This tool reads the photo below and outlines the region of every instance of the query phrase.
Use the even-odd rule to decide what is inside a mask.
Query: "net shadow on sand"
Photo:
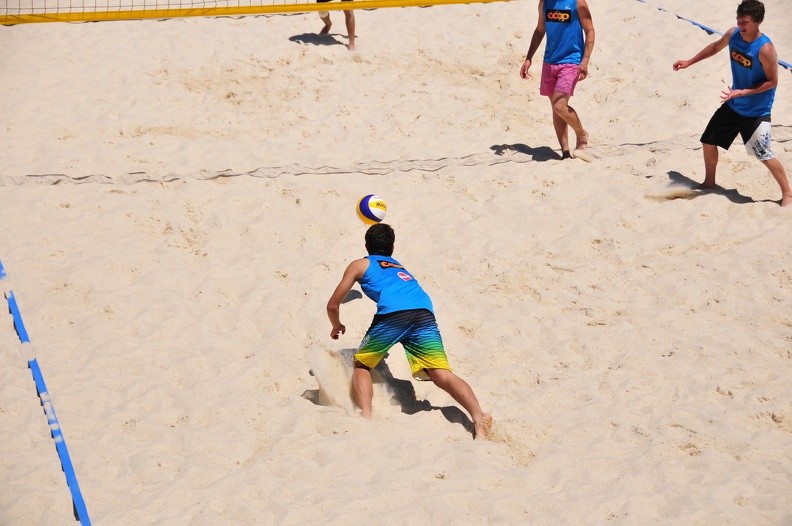
[[[344,167],[323,166],[309,167],[295,163],[283,166],[261,167],[248,171],[237,172],[229,169],[212,173],[188,174],[170,174],[162,176],[153,176],[140,171],[114,176],[100,174],[73,176],[62,174],[30,174],[14,176],[0,175],[0,187],[27,184],[118,184],[127,185],[145,182],[167,183],[182,180],[212,180],[222,178],[245,176],[260,178],[275,178],[286,176],[357,174],[379,176],[400,172],[418,171],[427,173],[436,172],[449,167],[468,167],[491,166],[506,163],[520,164],[561,159],[558,153],[548,146],[532,147],[522,144],[502,144],[491,146],[489,152],[456,157],[445,157],[434,159],[423,159],[380,161],[357,163]],[[638,151],[662,152],[700,149],[699,135],[691,134],[663,140],[641,143],[625,143],[614,145],[601,144],[589,147],[587,151],[598,159],[618,157],[631,154]],[[774,143],[784,143],[792,141],[792,126],[774,125],[772,129]]]

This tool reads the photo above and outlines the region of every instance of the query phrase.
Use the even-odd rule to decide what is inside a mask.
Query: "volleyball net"
[[[86,22],[120,20],[178,18],[187,17],[240,16],[248,15],[290,13],[300,12],[421,6],[451,4],[485,3],[509,0],[359,0],[340,2],[326,2],[318,3],[314,0],[0,0],[0,25],[49,22]]]

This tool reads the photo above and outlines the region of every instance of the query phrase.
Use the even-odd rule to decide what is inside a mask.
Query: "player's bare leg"
[[[705,181],[696,187],[698,189],[711,189],[718,188],[715,181],[716,171],[719,156],[718,147],[710,144],[702,143],[705,168]]]
[[[324,23],[324,27],[321,29],[320,34],[328,34],[332,25],[332,23],[330,19],[329,13],[327,13],[327,14],[323,16],[324,15],[320,14],[320,18]]]
[[[355,360],[352,381],[352,388],[354,397],[356,402],[361,409],[361,416],[369,420],[372,416],[373,384],[370,369],[359,362]]]
[[[576,111],[568,104],[571,96],[560,93],[554,93],[550,98],[554,116],[556,115],[561,119],[573,130],[576,135],[577,140],[575,149],[581,150],[585,150],[587,146],[589,134],[584,128]],[[559,144],[563,138],[559,136]],[[554,128],[555,126],[555,117],[554,119]],[[563,143],[561,148],[564,149]],[[568,150],[568,142],[566,144]],[[564,137],[565,142],[567,137]],[[556,129],[558,134],[558,127]]]
[[[486,438],[491,434],[493,419],[491,415],[483,412],[476,397],[468,383],[450,371],[445,369],[426,369],[427,373],[432,381],[439,387],[445,391],[469,413],[474,425],[474,438]]]
[[[588,145],[588,140],[589,136],[588,132],[584,131],[583,135],[578,135],[576,139],[576,145],[575,150],[586,150]]]
[[[780,203],[782,207],[792,206],[792,189],[790,189],[789,183],[783,166],[777,158],[773,158],[768,160],[762,161],[769,170],[778,184],[782,192],[782,198]]]
[[[344,12],[346,25],[348,36],[348,48],[351,52],[355,50],[355,18],[353,10],[345,10]]]
[[[563,155],[564,152],[570,152],[568,137],[568,124],[554,111],[552,112],[553,122],[553,126]]]

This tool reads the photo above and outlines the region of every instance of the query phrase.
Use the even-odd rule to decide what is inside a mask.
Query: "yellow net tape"
[[[356,0],[352,2],[292,2],[281,0],[262,0],[259,4],[252,0],[243,0],[239,2],[197,0],[193,2],[174,0],[164,0],[164,4],[157,0],[130,0],[124,1],[100,0],[0,0],[0,25],[11,25],[27,23],[58,22],[86,22],[120,20],[180,18],[187,17],[239,16],[248,15],[340,10],[422,6],[497,2],[510,0]]]

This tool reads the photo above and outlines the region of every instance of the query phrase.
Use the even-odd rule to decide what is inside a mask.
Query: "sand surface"
[[[713,0],[590,0],[597,36],[589,74],[572,100],[591,136],[592,163],[560,160],[547,101],[538,94],[539,59],[530,80],[518,77],[537,17],[534,1],[357,11],[357,52],[348,52],[342,14],[334,11],[331,38],[320,40],[317,14],[0,27],[0,258],[9,277],[0,284],[15,293],[65,437],[91,520],[97,525],[340,524],[493,524],[792,525],[792,211],[778,207],[779,186],[738,141],[720,158],[719,191],[700,193],[690,189],[704,178],[699,137],[730,77],[726,52],[678,73],[671,68],[717,38],[675,15],[724,31],[734,24],[734,6]],[[341,307],[347,334],[333,342],[324,307],[348,262],[364,255],[364,226],[353,214],[356,199],[369,192],[385,197],[397,236],[395,255],[431,294],[453,369],[469,382],[496,422],[492,441],[473,440],[468,416],[436,386],[412,381],[399,345],[379,369],[371,423],[358,418],[348,395],[348,359],[368,327],[375,305],[359,294]],[[0,525],[73,525],[71,498],[10,314],[0,315]],[[792,72],[782,68],[773,116],[774,152],[792,171]],[[785,61],[792,62],[792,14],[785,0],[767,0],[768,17],[762,26]]]

